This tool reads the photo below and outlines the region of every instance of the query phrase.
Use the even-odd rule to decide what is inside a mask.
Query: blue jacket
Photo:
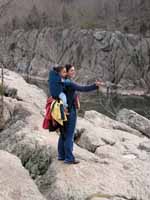
[[[54,70],[52,70],[54,69],[50,70],[49,74],[48,83],[49,91],[50,95],[54,98],[58,98],[60,93],[63,92],[63,83],[62,83],[60,75]]]

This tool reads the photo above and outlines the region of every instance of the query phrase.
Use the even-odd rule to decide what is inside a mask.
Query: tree
[[[48,25],[48,17],[46,13],[44,11],[41,15],[41,25],[40,23],[41,28],[47,27]]]
[[[67,26],[69,24],[70,20],[70,16],[65,6],[63,6],[62,13],[62,17],[63,25]]]
[[[33,6],[27,18],[26,18],[24,26],[26,30],[27,28],[27,30],[30,29],[35,29],[33,28],[39,29],[40,27],[41,22],[41,18],[38,11],[36,6],[34,4]]]
[[[16,16],[12,19],[12,30],[18,29],[19,27],[19,21]]]
[[[144,37],[145,36],[148,29],[147,25],[143,22],[144,23],[141,23],[139,30],[140,34]]]
[[[4,101],[3,97],[4,91],[4,69],[2,64],[1,69],[1,77],[0,90],[0,94],[1,98],[0,103],[0,123],[3,117],[4,107]]]

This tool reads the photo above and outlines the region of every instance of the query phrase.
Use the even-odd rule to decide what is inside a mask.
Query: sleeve
[[[61,92],[59,95],[59,97],[63,102],[64,107],[68,107],[67,100],[66,96],[64,92]]]
[[[73,90],[83,92],[87,92],[95,90],[99,87],[95,86],[97,85],[95,84],[84,86],[79,85],[71,81],[65,81],[64,84],[66,86],[68,86],[72,88]]]

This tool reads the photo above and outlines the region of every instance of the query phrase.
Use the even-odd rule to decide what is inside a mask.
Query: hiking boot
[[[81,162],[78,160],[74,160],[72,161],[64,161],[65,164],[77,164]]]

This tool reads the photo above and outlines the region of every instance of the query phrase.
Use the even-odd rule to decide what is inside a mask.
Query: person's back
[[[63,86],[60,75],[59,74],[56,70],[55,66],[52,70],[50,70],[49,74],[49,78],[48,82],[49,86],[49,92],[52,97],[56,99],[58,99],[61,92],[63,92]]]
[[[54,67],[49,73],[49,91],[51,95],[54,99],[61,99],[63,101],[64,109],[66,110],[68,106],[67,101],[66,94],[65,96],[64,89],[64,81],[66,81],[68,80],[65,80],[66,74],[66,68],[63,66],[56,66],[58,67]]]

